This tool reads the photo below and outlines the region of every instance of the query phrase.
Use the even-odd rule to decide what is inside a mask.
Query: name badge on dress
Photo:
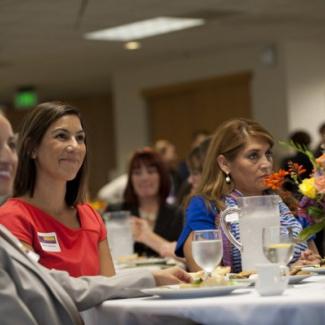
[[[52,252],[61,252],[61,249],[55,232],[43,233],[37,232],[39,242],[43,250],[43,251]]]

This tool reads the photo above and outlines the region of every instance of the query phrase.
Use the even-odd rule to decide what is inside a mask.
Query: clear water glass
[[[295,242],[292,230],[290,227],[278,226],[273,226],[271,227],[265,227],[262,232],[263,250],[266,257],[271,263],[275,263],[279,264],[284,267],[288,265],[293,256],[294,252],[294,248]]]
[[[263,250],[265,257],[273,264],[265,264],[257,265],[257,270],[258,276],[256,286],[257,291],[262,295],[278,295],[283,293],[287,286],[289,279],[289,270],[287,266],[293,256],[295,241],[291,227],[285,227],[280,225],[278,226],[274,226],[264,227],[262,230],[262,236]]]
[[[221,230],[215,229],[213,230],[202,230],[193,232],[192,249],[192,254],[193,258],[197,265],[201,267],[209,277],[212,271],[219,265],[222,259],[223,255],[223,246],[222,239]]]

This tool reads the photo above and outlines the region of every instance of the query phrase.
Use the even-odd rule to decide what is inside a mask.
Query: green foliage
[[[325,219],[320,222],[307,227],[308,228],[303,229],[303,231],[299,233],[298,238],[299,240],[304,241],[308,240],[310,237],[322,230],[325,226]]]
[[[308,208],[307,206],[307,211],[308,215],[309,215],[317,220],[318,219],[323,217],[324,215],[324,210],[322,208],[314,206],[309,206]]]
[[[314,155],[305,145],[301,145],[296,143],[291,140],[287,142],[285,141],[279,141],[280,144],[286,147],[293,149],[306,155],[309,159],[313,165],[314,169],[318,169],[318,165],[314,156]]]

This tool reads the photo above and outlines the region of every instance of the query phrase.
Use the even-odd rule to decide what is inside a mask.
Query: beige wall
[[[278,45],[276,62],[272,65],[266,65],[261,62],[263,47],[253,47],[213,53],[183,58],[179,60],[153,65],[145,65],[120,69],[114,74],[113,85],[115,118],[118,173],[124,170],[127,158],[134,148],[148,144],[148,134],[145,103],[140,93],[143,89],[172,84],[179,82],[204,79],[220,75],[232,74],[243,71],[251,71],[253,75],[252,86],[253,116],[272,132],[278,139],[285,138],[287,131],[286,98],[284,65],[282,51],[282,47]]]
[[[305,42],[286,43],[285,49],[287,82],[286,86],[288,97],[288,112],[289,120],[288,127],[289,131],[293,131],[299,128],[305,129],[310,132],[314,140],[314,145],[318,140],[318,128],[321,123],[325,122],[325,65],[324,61],[325,55],[325,46],[317,43]]]

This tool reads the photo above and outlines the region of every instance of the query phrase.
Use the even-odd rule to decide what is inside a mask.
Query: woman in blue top
[[[264,183],[264,178],[272,172],[273,162],[272,153],[273,139],[270,133],[256,122],[248,119],[240,118],[227,121],[219,126],[212,137],[203,168],[201,181],[199,187],[187,206],[185,225],[177,243],[176,255],[186,258],[188,268],[192,271],[196,271],[201,268],[193,261],[191,246],[193,230],[214,229],[218,223],[219,211],[228,206],[237,205],[237,196],[250,196],[263,195],[267,189]],[[223,265],[231,265],[233,273],[241,271],[241,253],[224,238],[224,252]],[[292,228],[295,236],[303,229],[284,203],[279,202],[281,224]],[[307,258],[310,252],[300,254],[307,250],[307,244],[303,242],[295,246],[294,260]],[[234,236],[239,240],[239,229],[238,224],[232,224],[231,229]]]

